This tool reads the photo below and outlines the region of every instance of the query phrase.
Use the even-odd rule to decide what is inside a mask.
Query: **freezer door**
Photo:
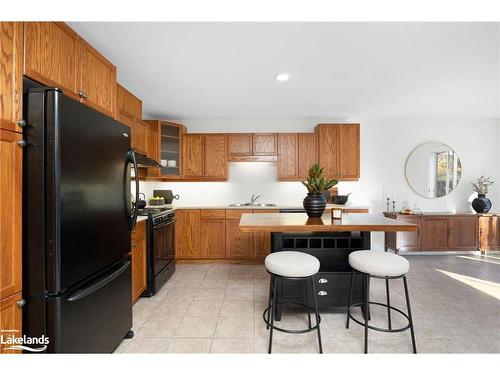
[[[130,209],[130,165],[128,160],[130,144],[130,128],[55,91],[50,91],[46,96],[47,128],[47,159],[46,164],[47,208],[47,288],[49,292],[60,292],[93,275],[107,268],[130,252],[131,246],[129,225]]]
[[[119,344],[132,326],[131,283],[131,274],[130,261],[128,260],[119,264],[92,281],[55,298],[48,298],[47,311],[47,335],[49,339],[48,352],[53,353],[111,353]]]

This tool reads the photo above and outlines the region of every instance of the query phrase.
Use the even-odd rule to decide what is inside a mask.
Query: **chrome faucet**
[[[254,194],[252,194],[251,201],[251,205],[253,205],[257,199],[258,199],[262,196],[260,195],[254,196]]]

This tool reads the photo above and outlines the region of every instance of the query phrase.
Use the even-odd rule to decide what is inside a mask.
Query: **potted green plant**
[[[492,205],[490,200],[486,196],[487,192],[488,194],[489,187],[495,183],[488,177],[482,176],[477,179],[476,183],[472,182],[473,191],[478,192],[478,197],[472,201],[472,206],[474,210],[478,213],[486,213],[490,210]]]
[[[338,183],[338,181],[333,179],[326,179],[324,175],[324,169],[317,162],[310,167],[308,177],[306,181],[302,181],[302,184],[307,188],[308,192],[307,196],[303,199],[303,206],[309,217],[314,218],[321,217],[326,207],[327,203],[325,197],[321,194],[323,193]]]

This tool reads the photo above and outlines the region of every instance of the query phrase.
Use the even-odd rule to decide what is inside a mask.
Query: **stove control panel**
[[[153,225],[156,226],[172,222],[175,220],[175,212],[173,211],[169,211],[167,212],[163,212],[160,214],[155,215],[152,217]]]

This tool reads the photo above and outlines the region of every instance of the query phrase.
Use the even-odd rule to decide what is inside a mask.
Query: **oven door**
[[[155,276],[159,273],[170,263],[175,260],[174,231],[174,226],[175,218],[172,221],[158,225],[153,227],[153,238],[152,245],[153,249],[152,253],[153,259],[153,276]]]

